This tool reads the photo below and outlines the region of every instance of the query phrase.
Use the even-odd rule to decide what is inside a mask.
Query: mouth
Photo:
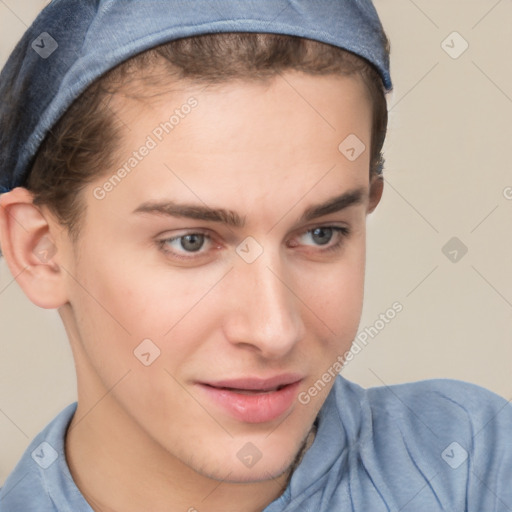
[[[230,392],[248,395],[266,394],[275,392],[285,388],[285,387],[289,385],[282,385],[277,387],[268,389],[246,389],[240,388],[222,387],[209,386],[216,389],[225,390]]]
[[[263,423],[275,420],[283,416],[291,407],[295,401],[298,388],[303,379],[300,375],[287,374],[266,379],[254,378],[235,379],[227,381],[206,382],[197,384],[198,388],[205,394],[211,403],[236,420],[246,423]]]

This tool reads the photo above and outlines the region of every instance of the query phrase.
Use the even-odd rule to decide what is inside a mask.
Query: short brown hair
[[[87,184],[104,175],[113,164],[120,140],[112,112],[105,105],[111,95],[134,79],[149,81],[155,87],[155,75],[147,71],[156,67],[160,70],[164,66],[166,82],[171,78],[207,84],[222,83],[237,79],[252,81],[265,81],[287,70],[295,70],[314,75],[360,75],[368,89],[373,106],[373,119],[370,155],[370,177],[380,177],[384,163],[382,148],[386,134],[388,117],[385,90],[379,73],[368,61],[348,51],[320,42],[289,35],[260,33],[214,33],[175,40],[142,53],[122,63],[104,75],[81,94],[47,135],[36,155],[25,186],[34,194],[34,204],[47,206],[67,230],[73,242],[78,239],[85,206],[81,191]],[[389,54],[389,42],[383,32],[382,36]]]

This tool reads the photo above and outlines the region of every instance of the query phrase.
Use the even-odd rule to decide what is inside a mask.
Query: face
[[[362,306],[365,253],[365,220],[372,205],[369,178],[371,108],[363,84],[355,77],[315,77],[290,72],[265,84],[231,83],[213,87],[184,87],[143,102],[118,95],[112,107],[122,125],[122,146],[117,164],[82,192],[88,209],[78,247],[65,250],[69,307],[63,315],[77,362],[79,406],[90,425],[110,425],[102,434],[141,453],[152,453],[152,463],[173,464],[220,480],[254,482],[281,475],[293,463],[334,380],[317,384],[349,348],[356,333]],[[351,134],[349,149],[339,146]]]

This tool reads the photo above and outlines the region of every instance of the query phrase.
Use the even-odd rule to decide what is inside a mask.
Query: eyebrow
[[[219,222],[235,228],[243,228],[245,225],[246,218],[239,215],[237,212],[220,208],[212,208],[205,206],[194,204],[178,203],[170,200],[160,201],[146,202],[137,207],[132,213],[139,214],[149,214],[187,218],[205,221]],[[309,206],[303,213],[299,219],[299,222],[305,222],[333,213],[341,211],[351,206],[362,203],[366,195],[365,189],[362,188],[350,191],[331,198],[320,204]]]

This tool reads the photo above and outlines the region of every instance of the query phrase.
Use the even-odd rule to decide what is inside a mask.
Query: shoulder
[[[338,397],[350,393],[356,396],[362,407],[366,410],[373,424],[379,424],[381,432],[398,431],[405,437],[416,437],[420,434],[431,434],[421,438],[425,440],[431,437],[438,440],[446,439],[461,440],[470,448],[477,443],[481,445],[495,445],[500,442],[509,443],[512,448],[508,433],[512,427],[512,404],[504,398],[480,386],[456,380],[442,379],[429,380],[364,389],[353,383],[340,379],[338,391]]]
[[[504,398],[479,386],[455,380],[439,379],[364,389],[343,379],[338,384],[337,395],[352,394],[358,397],[362,413],[357,441],[360,457],[376,478],[382,481],[398,496],[405,477],[410,484],[416,480],[417,489],[424,485],[423,495],[430,493],[440,501],[468,511],[501,510],[505,503],[512,510],[512,492],[509,480],[512,470],[512,405]]]
[[[418,412],[424,415],[435,416],[441,414],[466,415],[467,419],[475,420],[493,412],[497,412],[503,408],[505,413],[510,412],[510,404],[506,399],[484,388],[477,385],[461,381],[446,379],[436,379],[415,382],[411,383],[382,386],[366,389],[365,394],[374,411],[393,411],[397,412],[404,409]]]
[[[54,512],[60,509],[58,505],[64,490],[61,485],[67,472],[67,464],[65,459],[64,440],[67,427],[76,409],[76,403],[73,403],[60,412],[31,442],[20,460],[0,489],[0,512]]]
[[[421,424],[434,430],[440,436],[443,432],[460,435],[464,432],[474,441],[484,429],[488,435],[480,437],[488,439],[489,434],[493,433],[493,438],[504,437],[505,429],[512,427],[512,405],[504,398],[477,385],[455,380],[438,379],[366,389],[365,393],[374,418],[402,423],[404,428],[417,428]]]

